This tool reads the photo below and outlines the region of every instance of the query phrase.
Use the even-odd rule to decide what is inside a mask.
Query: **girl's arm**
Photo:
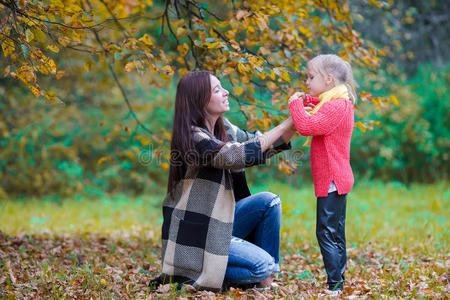
[[[305,111],[303,101],[300,99],[294,99],[289,104],[290,111],[295,126],[299,132],[301,134],[305,136],[314,136],[325,135],[333,131],[340,123],[344,118],[348,111],[349,107],[351,104],[347,101],[340,99],[326,103],[314,114],[310,115]]]

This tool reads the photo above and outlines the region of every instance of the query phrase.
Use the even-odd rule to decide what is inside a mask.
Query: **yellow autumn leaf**
[[[268,74],[271,79],[274,80],[275,80],[275,74],[273,70],[270,70],[270,74]]]
[[[366,126],[360,121],[356,122],[355,124],[361,131],[366,132],[367,130]]]
[[[208,42],[204,43],[204,47],[205,46],[209,49],[220,48],[221,44],[217,42],[211,43],[206,43]]]
[[[127,71],[128,73],[132,71],[135,66],[135,63],[133,62],[128,62],[125,66],[126,73]]]
[[[141,139],[140,140],[140,141],[142,145],[146,145],[150,144],[151,140],[152,139],[147,138],[143,138]]]
[[[65,47],[71,44],[71,40],[65,36],[60,36],[58,39],[58,43],[62,45],[64,47]]]
[[[312,138],[308,136],[306,137],[306,141],[304,142],[303,147],[309,147],[311,146],[311,142]]]
[[[264,47],[260,47],[258,51],[260,54],[266,56],[271,54],[271,51],[268,49]]]
[[[37,97],[41,96],[41,90],[34,86],[30,85],[28,86],[32,93]]]
[[[4,40],[1,46],[2,46],[3,53],[5,57],[7,57],[12,54],[15,50],[15,46],[13,41],[12,41],[8,38]]]
[[[17,71],[17,75],[23,82],[28,83],[35,83],[36,81],[36,76],[32,68],[28,65],[22,65]]]
[[[244,91],[244,88],[241,86],[235,86],[234,85],[233,90],[236,96],[240,96]]]
[[[159,73],[158,76],[162,79],[168,82],[172,81],[171,80],[171,77],[167,75],[164,73]]]
[[[134,159],[135,157],[135,153],[131,151],[128,150],[125,152],[130,159]]]
[[[278,89],[277,85],[273,82],[272,81],[268,81],[267,83],[266,81],[266,86],[272,91],[276,91],[274,90]]]
[[[28,28],[25,32],[25,39],[28,43],[30,42],[34,39],[34,35],[33,32],[29,29]]]
[[[189,50],[189,45],[185,43],[181,44],[177,46],[178,51],[182,57],[185,57],[187,54]]]
[[[310,29],[307,28],[303,26],[299,26],[298,28],[301,33],[307,37],[308,37],[312,34],[311,33]]]
[[[294,164],[291,165],[291,163],[283,161],[280,161],[278,165],[278,170],[288,175],[291,175],[295,170]]]
[[[49,90],[50,91],[47,91],[44,95],[44,97],[48,99],[49,100],[54,100],[56,98],[56,94],[53,92]]]
[[[165,74],[169,76],[172,76],[174,74],[174,70],[173,69],[170,65],[167,65],[165,66],[161,69],[164,73]]]
[[[145,0],[145,4],[148,6],[153,6],[153,1],[151,0]]]
[[[254,74],[261,79],[264,80],[265,80],[268,75],[266,72],[263,72],[259,73]]]
[[[257,24],[260,30],[261,31],[266,30],[268,26],[266,20],[260,16],[257,19]]]
[[[147,34],[143,34],[145,35],[138,39],[138,40],[143,43],[147,45],[148,46],[152,47],[153,45],[153,43],[149,35]]]
[[[185,68],[180,68],[177,70],[180,77],[184,77],[185,75],[189,73],[189,70]]]
[[[47,37],[45,33],[40,29],[35,27],[34,26],[31,30],[33,34],[35,39],[40,42],[43,43],[46,41],[46,37]]]
[[[52,58],[46,57],[44,57],[41,67],[40,71],[45,74],[56,74],[56,65]]]
[[[178,39],[179,38],[183,36],[185,36],[189,33],[188,32],[185,28],[181,27],[178,27],[176,31],[176,35]]]
[[[58,0],[50,0],[50,3],[56,7],[60,8],[64,8],[64,3]]]
[[[163,169],[168,170],[170,166],[169,165],[168,163],[162,163],[161,166]]]
[[[48,45],[47,48],[48,49],[52,51],[53,52],[57,53],[59,52],[59,48],[55,45]]]
[[[284,71],[282,72],[280,77],[287,82],[290,82],[291,81],[289,73],[286,71]]]
[[[91,61],[86,61],[88,62],[85,62],[83,66],[86,71],[89,72],[93,69],[94,65],[95,64]]]
[[[245,74],[247,71],[247,69],[245,65],[241,63],[238,63],[238,69],[240,73]]]
[[[9,64],[6,68],[5,66],[4,73],[4,75],[2,76],[7,77],[9,75],[11,67]]]
[[[227,67],[222,73],[223,77],[224,76],[228,75],[234,72],[235,70],[235,69],[231,67]]]
[[[56,75],[56,79],[58,80],[65,76],[66,74],[66,72],[64,71],[57,71]]]
[[[391,102],[395,105],[398,106],[400,106],[400,103],[398,99],[395,95],[390,95]]]
[[[101,165],[103,163],[108,160],[110,160],[110,157],[106,156],[105,157],[101,157],[97,162],[97,165]]]
[[[64,10],[66,12],[71,14],[78,13],[84,10],[78,5],[71,3],[73,4],[65,5]]]

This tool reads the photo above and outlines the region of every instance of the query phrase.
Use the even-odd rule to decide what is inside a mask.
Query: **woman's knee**
[[[254,195],[256,196],[262,201],[264,202],[266,206],[270,207],[274,207],[280,205],[281,205],[281,201],[280,196],[270,192],[261,192]]]
[[[276,267],[274,258],[267,253],[265,254],[267,255],[260,256],[259,260],[255,262],[250,270],[249,270],[255,282],[261,281],[269,276],[274,272],[275,268]]]

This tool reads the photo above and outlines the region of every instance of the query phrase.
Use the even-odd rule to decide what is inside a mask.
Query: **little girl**
[[[299,133],[305,136],[312,136],[310,153],[311,159],[311,167],[317,201],[317,211],[316,234],[321,251],[327,275],[328,288],[332,291],[343,291],[344,275],[346,267],[346,249],[345,228],[346,196],[351,191],[354,181],[352,170],[350,164],[350,142],[354,124],[354,114],[353,105],[355,98],[353,75],[350,64],[336,55],[318,55],[307,63],[307,72],[308,78],[306,84],[310,95],[297,92],[289,100],[289,106],[293,121]],[[310,102],[314,103],[314,97],[318,97],[319,102],[312,111],[306,112],[305,103]]]

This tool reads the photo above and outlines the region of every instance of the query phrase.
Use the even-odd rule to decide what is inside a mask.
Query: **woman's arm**
[[[241,129],[235,125],[230,122],[227,118],[224,118],[224,123],[226,127],[228,132],[234,136],[238,142],[245,142],[249,140],[254,139],[263,135],[260,131],[256,131],[252,132],[245,130]],[[292,126],[284,131],[280,139],[279,137],[271,146],[269,150],[273,150],[276,152],[281,152],[279,151],[290,149],[290,145],[288,145],[293,136],[296,132],[295,126],[294,126],[292,121]]]
[[[290,141],[293,137],[297,131],[294,124],[292,120],[292,117],[289,117],[290,120],[291,118],[292,124],[290,128],[286,129],[282,136],[283,141],[287,144],[287,143],[291,142]]]
[[[288,143],[292,137],[295,133],[295,131],[293,131],[293,122],[292,117],[290,117],[284,121],[280,124],[274,128],[268,131],[258,138],[260,139],[262,152],[264,152],[281,137],[283,138],[284,142]]]
[[[198,152],[198,156],[194,153],[188,153],[184,159],[188,165],[193,165],[210,166],[223,169],[239,169],[265,163],[266,159],[277,152],[275,151],[267,151],[273,143],[289,130],[292,131],[293,121],[289,118],[274,128],[254,139],[242,143],[236,142],[223,142],[213,137],[208,133],[198,128],[195,131],[193,136],[195,147]]]

